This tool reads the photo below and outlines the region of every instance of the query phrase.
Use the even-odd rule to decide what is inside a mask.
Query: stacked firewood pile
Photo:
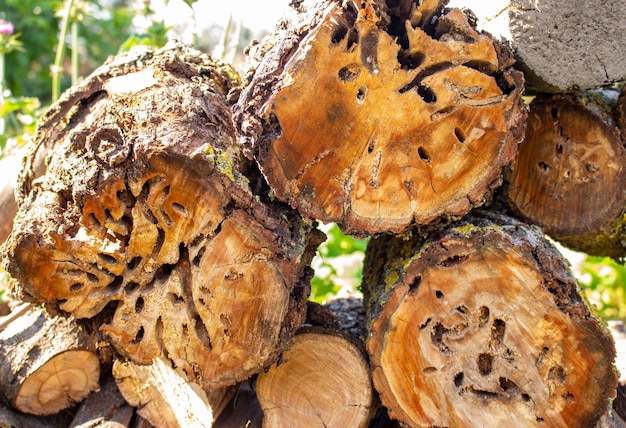
[[[272,35],[248,49],[248,67],[241,78],[230,66],[185,46],[172,45],[157,51],[143,50],[117,56],[65,94],[43,117],[16,186],[17,208],[13,208],[7,180],[1,207],[15,221],[4,245],[5,266],[12,277],[12,310],[0,323],[0,426],[205,426],[326,427],[447,426],[624,427],[611,405],[617,394],[614,340],[589,307],[565,260],[543,233],[577,250],[619,258],[626,255],[625,213],[626,185],[626,91],[613,83],[626,76],[606,73],[606,80],[585,86],[574,76],[565,87],[541,84],[542,72],[515,60],[529,32],[514,32],[506,42],[478,30],[476,17],[470,11],[446,7],[442,0],[323,0],[310,5],[293,2],[294,18],[281,21]],[[323,307],[309,302],[312,258],[324,235],[315,228],[317,221],[337,223],[345,233],[370,237],[364,267],[363,300],[337,300]],[[513,28],[539,10],[512,4],[507,11]],[[567,27],[567,16],[552,25]]]

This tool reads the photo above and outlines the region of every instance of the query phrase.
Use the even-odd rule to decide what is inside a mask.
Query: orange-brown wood
[[[590,314],[564,260],[537,232],[510,219],[491,217],[496,220],[471,218],[421,245],[421,239],[404,240],[395,238],[371,241],[366,263],[376,263],[375,259],[393,246],[409,256],[402,260],[388,260],[382,271],[367,269],[363,287],[369,290],[369,311],[371,330],[368,346],[372,361],[374,384],[393,417],[410,426],[521,426],[590,427],[607,411],[609,399],[614,397],[617,377],[612,364],[616,354],[611,336]]]
[[[101,363],[96,350],[96,341],[74,318],[54,317],[49,316],[40,308],[29,304],[16,308],[12,314],[0,319],[0,399],[21,412],[36,415],[51,415],[73,406],[99,387],[100,367]]]
[[[348,338],[335,331],[319,329],[305,329],[296,336],[293,346],[282,354],[280,360],[265,373],[258,374],[256,390],[259,402],[264,413],[263,426],[268,428],[281,427],[366,427],[372,415],[373,396],[368,363],[360,348]]]
[[[243,157],[235,139],[226,93],[238,83],[233,69],[191,49],[175,46],[122,56],[97,71],[51,109],[40,126],[36,142],[46,141],[50,155],[45,174],[34,181],[27,170],[21,186],[23,196],[13,232],[7,243],[8,269],[19,282],[18,291],[27,299],[40,302],[82,318],[91,318],[118,353],[138,364],[149,364],[159,356],[184,371],[190,380],[210,390],[241,381],[270,365],[287,346],[304,318],[310,271],[306,269],[319,239],[294,211],[250,190],[263,185],[260,175]]]
[[[277,196],[287,201],[308,217],[337,222],[343,230],[351,233],[400,232],[412,221],[426,225],[443,217],[464,215],[472,207],[482,204],[489,191],[500,183],[501,168],[512,161],[523,132],[525,109],[520,97],[523,81],[521,74],[509,68],[512,63],[505,48],[487,36],[476,32],[459,9],[443,13],[438,2],[425,2],[418,6],[410,2],[398,2],[405,7],[390,8],[385,15],[376,1],[359,3],[322,2],[312,22],[295,47],[287,48],[279,40],[268,54],[235,108],[235,119],[240,127],[240,139],[255,157]],[[287,43],[293,43],[294,35],[282,33]],[[436,26],[431,25],[434,13],[438,18]],[[277,52],[286,55],[277,59]]]
[[[531,104],[526,135],[510,176],[507,197],[514,211],[528,221],[542,226],[546,233],[575,249],[597,255],[606,255],[618,258],[626,254],[624,246],[623,215],[626,204],[626,151],[613,115],[615,100],[608,101],[601,91],[577,96],[537,97]],[[607,96],[613,94],[617,99],[617,91],[605,91]]]
[[[172,428],[205,427],[210,428],[222,410],[236,391],[237,387],[226,387],[207,393],[197,384],[190,381],[182,370],[171,367],[170,363],[161,358],[156,358],[150,365],[138,365],[131,362],[116,360],[113,365],[113,375],[120,393],[129,404],[137,408],[137,413],[156,427]]]

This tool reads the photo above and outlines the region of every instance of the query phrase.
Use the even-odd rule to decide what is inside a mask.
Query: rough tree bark
[[[363,283],[370,330],[368,349],[372,360],[374,384],[391,416],[410,426],[507,426],[591,427],[608,409],[609,400],[615,396],[617,375],[613,367],[615,351],[611,336],[590,313],[562,256],[543,238],[540,229],[532,228],[507,217],[490,214],[482,217],[470,217],[424,242],[420,236],[382,236],[371,240],[366,257]]]
[[[75,318],[50,317],[41,309],[29,304],[22,304],[9,315],[0,320],[0,397],[5,403],[22,412],[37,415],[51,415],[74,405],[82,400],[99,386],[100,366],[101,362],[96,351],[96,339],[76,322]]]
[[[127,404],[117,388],[114,378],[108,372],[107,375],[103,376],[99,390],[91,394],[82,401],[73,418],[69,428],[116,428],[129,427],[135,414],[135,409]]]
[[[35,142],[49,151],[47,171],[35,181],[27,168],[20,185],[19,211],[6,246],[7,269],[18,281],[22,297],[71,313],[80,318],[91,318],[119,353],[138,364],[150,364],[155,357],[163,357],[185,372],[189,379],[209,390],[236,383],[270,365],[291,342],[293,334],[304,318],[310,271],[307,267],[320,240],[295,212],[250,189],[265,188],[259,174],[241,155],[235,138],[226,94],[237,85],[237,77],[229,66],[216,62],[197,51],[171,45],[160,51],[142,51],[116,57],[63,97],[43,118]],[[37,149],[29,158],[32,165]]]
[[[620,258],[626,255],[624,215],[626,208],[626,151],[620,133],[617,109],[618,90],[603,90],[565,96],[537,97],[531,103],[525,138],[520,147],[519,155],[507,179],[506,196],[513,211],[525,220],[543,227],[545,232],[571,248],[591,254]]]
[[[534,92],[560,92],[595,88],[626,80],[626,70],[623,65],[626,60],[626,33],[623,28],[623,23],[626,19],[626,10],[621,0],[580,0],[567,2],[556,0],[493,0],[482,2],[470,0],[453,0],[449,3],[456,7],[468,7],[477,14],[479,28],[492,33],[496,38],[505,40],[514,52],[518,62],[516,66],[525,72],[527,90]]]
[[[234,109],[234,118],[248,155],[255,158],[277,197],[288,202],[305,216],[339,224],[346,233],[361,234],[389,231],[400,232],[412,222],[428,224],[446,217],[462,216],[475,206],[482,204],[489,192],[501,182],[501,170],[514,159],[517,142],[522,138],[526,111],[520,96],[523,85],[522,74],[509,68],[514,61],[508,50],[487,35],[477,33],[460,10],[443,11],[443,1],[416,2],[405,0],[387,8],[381,1],[342,2],[327,0],[301,12],[290,28],[279,27],[273,38],[251,51],[255,70]]]

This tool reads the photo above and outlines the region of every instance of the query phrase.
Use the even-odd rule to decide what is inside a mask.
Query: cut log
[[[43,310],[32,305],[25,305],[14,310],[7,320],[0,319],[0,397],[5,403],[22,412],[37,415],[51,415],[74,405],[99,387],[100,360],[96,351],[96,340],[72,318],[56,317],[49,317]]]
[[[626,255],[626,245],[624,229],[624,213],[626,209],[626,151],[616,124],[617,90],[587,92],[576,96],[537,97],[531,104],[525,139],[520,146],[519,155],[508,179],[507,199],[514,213],[529,222],[542,226],[545,232],[567,246],[590,254],[620,258]]]
[[[264,414],[263,421],[264,427],[366,427],[372,416],[372,389],[368,363],[361,349],[346,335],[342,335],[339,331],[312,327],[303,327],[296,336],[293,346],[282,354],[278,362],[265,373],[260,373],[257,379],[256,390],[258,399]]]
[[[36,143],[50,145],[46,173],[34,181],[28,168],[21,179],[19,209],[14,228],[6,246],[8,271],[19,281],[19,291],[24,299],[41,302],[81,318],[92,318],[120,354],[137,364],[150,364],[155,357],[163,357],[184,370],[189,379],[210,390],[241,381],[271,364],[291,344],[295,330],[304,320],[311,270],[307,268],[321,235],[286,206],[249,190],[263,184],[258,172],[243,158],[237,145],[226,95],[238,83],[232,68],[192,49],[171,45],[159,51],[146,50],[118,56],[65,95],[40,122]]]
[[[459,9],[443,12],[442,1],[398,1],[396,7],[385,8],[382,1],[340,2],[327,0],[318,3],[301,14],[291,28],[279,28],[272,40],[251,51],[266,55],[253,59],[257,69],[234,108],[234,116],[239,138],[249,156],[255,158],[277,197],[296,207],[306,217],[338,223],[344,232],[359,235],[384,231],[402,232],[411,222],[429,224],[443,218],[462,216],[472,208],[482,204],[489,192],[501,182],[501,170],[514,159],[517,143],[523,136],[526,110],[520,96],[523,85],[522,73],[509,68],[514,61],[508,50],[486,35],[477,33]]]
[[[156,427],[171,428],[200,427],[211,427],[236,390],[236,387],[227,387],[207,393],[199,385],[189,381],[185,373],[179,369],[173,369],[168,361],[157,357],[152,364],[141,366],[131,362],[115,361],[113,367],[113,375],[116,380],[119,390],[127,403],[138,408],[137,413]]]
[[[82,401],[68,428],[116,428],[129,427],[131,421],[135,414],[135,409],[127,404],[117,388],[115,380],[109,372],[103,379],[99,390],[92,393]]]
[[[504,39],[513,50],[518,60],[517,66],[524,71],[528,90],[534,92],[559,92],[595,88],[626,80],[626,70],[623,65],[626,61],[626,35],[622,25],[626,18],[626,9],[620,0],[594,0],[565,2],[557,0],[491,0],[487,2],[477,2],[470,0],[452,0],[449,5],[457,7],[468,7],[474,11],[478,19],[478,27],[491,33],[497,38]]]
[[[364,345],[359,338],[365,335],[365,312],[362,299],[347,298],[335,300],[324,306],[308,301],[306,327],[303,331],[315,331],[318,335],[315,340],[307,335],[305,342],[299,344],[300,349],[305,346],[310,348],[295,354],[290,351],[285,352],[271,374],[267,373],[258,376],[265,379],[260,381],[264,386],[262,392],[265,405],[271,407],[275,405],[281,407],[268,410],[279,415],[272,415],[270,420],[265,416],[257,395],[259,389],[254,387],[257,377],[242,384],[236,394],[214,423],[214,428],[247,427],[245,428],[285,426],[317,426],[321,423],[329,424],[325,416],[334,409],[326,403],[304,401],[290,394],[302,395],[305,387],[320,388],[314,396],[322,396],[326,400],[333,399],[326,396],[328,389],[335,387],[335,376],[328,374],[324,374],[324,370],[313,364],[311,368],[307,359],[316,358],[312,353],[324,353],[324,346],[320,347],[317,337],[339,336],[338,342],[340,346],[329,355],[322,358],[318,364],[327,364],[329,359],[333,359],[333,366],[324,368],[330,373],[336,371],[339,363],[345,369],[352,361],[351,357],[345,362],[343,347],[360,347],[362,356],[366,355]],[[317,373],[306,375],[307,381],[305,385],[293,386],[299,382],[300,372],[294,372],[294,366],[299,370],[320,369]],[[361,416],[350,420],[342,420],[342,422],[333,422],[337,426],[344,422],[348,426],[362,426],[359,422],[364,420]],[[313,420],[303,421],[306,417],[310,417],[310,409],[314,405],[319,415],[314,416]],[[316,377],[332,379],[330,384],[316,380],[314,386],[310,380]],[[337,394],[354,386],[355,380],[348,385],[341,385],[340,390],[332,393]],[[356,371],[355,376],[362,376],[365,373]],[[374,412],[374,407],[370,407],[370,417]],[[290,420],[290,416],[295,414],[297,419]],[[383,426],[368,424],[371,428]],[[291,361],[291,365],[285,365],[286,360]],[[297,334],[296,343],[301,341]],[[344,409],[334,410],[342,413]],[[378,405],[379,401],[371,400]],[[272,396],[267,396],[269,390]]]
[[[486,213],[481,217],[470,217],[424,242],[420,236],[382,236],[371,240],[366,256],[363,284],[370,327],[368,347],[373,367],[373,381],[392,417],[410,426],[488,426],[591,427],[607,411],[609,400],[615,397],[617,378],[613,365],[615,350],[611,335],[590,313],[563,257],[544,239],[540,229],[531,228],[508,217]]]

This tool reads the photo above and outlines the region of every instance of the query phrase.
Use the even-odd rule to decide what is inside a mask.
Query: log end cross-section
[[[369,291],[368,305],[371,329],[368,345],[373,367],[373,381],[391,415],[410,426],[483,426],[590,427],[605,413],[610,399],[614,398],[617,379],[613,366],[615,350],[611,336],[590,314],[563,258],[543,238],[539,231],[505,218],[495,218],[496,222],[482,218],[450,229],[423,245],[414,247],[414,253],[399,263],[387,263],[383,269],[367,270],[372,276],[363,280]],[[402,248],[410,254],[411,239],[372,240],[369,251],[370,258],[384,249],[377,246]]]
[[[73,406],[99,387],[100,369],[101,364],[96,348],[96,340],[72,317],[67,318],[62,316],[50,317],[41,308],[26,304],[16,310],[15,317],[7,316],[8,320],[0,319],[0,400],[23,413],[38,415],[51,415]]]
[[[305,327],[296,336],[293,346],[282,354],[281,358],[265,373],[259,373],[256,386],[257,396],[264,413],[263,427],[350,427],[359,428],[368,426],[372,411],[373,394],[368,363],[360,347],[355,344],[351,338],[333,329]]]
[[[513,211],[524,219],[543,228],[546,233],[573,249],[591,254],[619,258],[626,255],[624,238],[626,201],[626,152],[620,130],[626,130],[623,123],[618,120],[617,127],[614,115],[616,91],[606,90],[566,96],[537,97],[531,102],[525,138],[521,144],[519,155],[507,179],[507,200]]]
[[[100,69],[70,93],[43,119],[38,137],[44,144],[53,141],[46,173],[35,181],[22,180],[27,188],[7,248],[9,272],[18,279],[24,298],[46,303],[81,318],[97,318],[101,330],[122,355],[139,364],[149,364],[156,356],[166,359],[208,390],[241,381],[271,363],[292,340],[292,333],[303,320],[308,289],[308,265],[316,244],[309,246],[311,227],[283,205],[265,203],[251,192],[246,174],[255,179],[237,146],[226,94],[236,81],[232,70],[195,51],[189,52],[182,48],[168,48],[120,59]]]
[[[501,169],[512,161],[523,132],[526,111],[520,96],[523,85],[522,73],[511,69],[511,54],[488,35],[477,33],[459,9],[444,12],[438,2],[399,1],[395,8],[387,8],[375,1],[351,2],[324,1],[318,4],[317,12],[304,15],[313,21],[291,33],[281,30],[273,47],[265,55],[235,108],[235,120],[242,143],[256,159],[277,197],[287,201],[305,216],[339,224],[344,231],[357,234],[402,230],[413,221],[424,225],[445,217],[461,216],[484,201],[486,194],[501,182]]]

